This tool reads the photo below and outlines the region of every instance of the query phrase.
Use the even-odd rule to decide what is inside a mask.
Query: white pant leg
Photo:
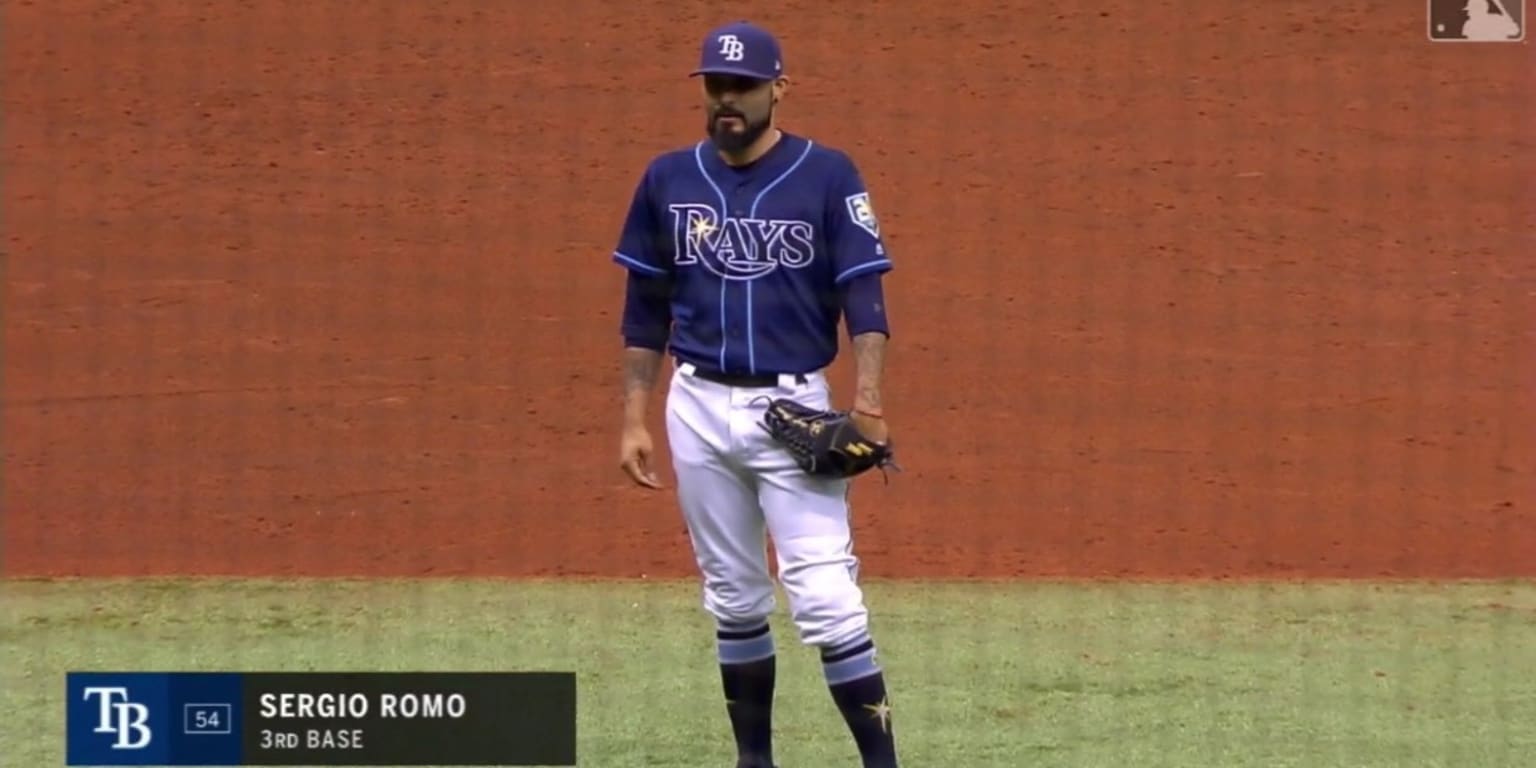
[[[666,426],[677,485],[676,491],[703,582],[704,609],[723,624],[743,624],[765,619],[776,609],[773,583],[766,559],[765,525],[756,490],[757,484],[731,452],[732,390],[723,386],[674,372],[667,397]]]
[[[838,645],[868,632],[868,613],[861,588],[857,584],[859,562],[853,551],[847,480],[816,478],[806,475],[783,449],[760,431],[751,438],[748,465],[758,477],[757,493],[778,558],[780,578],[803,644],[822,647]],[[816,408],[827,408],[830,404],[830,391],[823,375],[814,375],[805,384],[776,391],[774,396],[787,396]],[[738,409],[738,419],[747,423],[760,422],[767,403],[745,403]]]

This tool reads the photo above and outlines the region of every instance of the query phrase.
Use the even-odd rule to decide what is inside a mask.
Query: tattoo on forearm
[[[659,367],[661,357],[659,353],[649,350],[628,350],[625,356],[625,363],[624,392],[626,396],[638,392],[648,392],[654,384]]]
[[[871,408],[882,408],[881,391],[886,343],[887,339],[884,334],[872,332],[858,335],[853,340],[857,374],[857,397],[861,406]]]

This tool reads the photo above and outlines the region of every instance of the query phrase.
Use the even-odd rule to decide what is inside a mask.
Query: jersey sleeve
[[[840,152],[836,155],[830,187],[832,194],[827,203],[828,220],[826,224],[835,284],[840,285],[857,276],[887,272],[894,266],[884,245],[870,194],[855,163],[845,154]]]
[[[614,262],[635,273],[655,277],[670,275],[670,263],[664,256],[664,231],[655,206],[655,191],[657,179],[657,168],[654,162],[646,168],[636,185],[617,245],[612,256]]]

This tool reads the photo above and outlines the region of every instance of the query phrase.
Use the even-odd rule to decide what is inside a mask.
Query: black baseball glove
[[[823,477],[852,478],[874,468],[901,470],[894,462],[891,444],[875,443],[862,434],[850,418],[848,411],[814,409],[787,398],[771,399],[760,425],[772,438],[785,447],[800,467],[809,474]]]

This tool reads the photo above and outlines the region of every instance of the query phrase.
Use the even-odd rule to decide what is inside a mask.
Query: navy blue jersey
[[[826,367],[838,350],[839,288],[855,277],[886,272],[894,266],[884,247],[868,192],[855,164],[846,153],[785,132],[771,150],[749,166],[735,168],[723,162],[708,142],[658,156],[647,167],[636,188],[613,261],[637,274],[671,279],[671,352],[682,361],[730,374],[802,373]]]

